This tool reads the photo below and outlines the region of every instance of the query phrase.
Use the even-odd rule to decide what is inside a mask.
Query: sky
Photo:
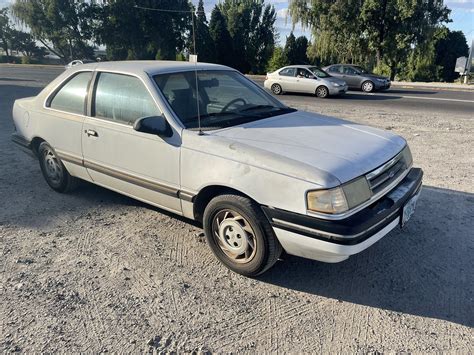
[[[474,0],[445,0],[445,4],[452,10],[451,15],[452,22],[447,25],[451,30],[459,30],[463,31],[467,39],[469,47],[474,37]],[[288,36],[292,29],[291,19],[287,16],[288,4],[288,0],[264,0],[268,3],[273,4],[277,12],[276,28],[279,34],[279,43],[284,44],[287,36]],[[204,0],[205,10],[206,11],[208,20],[209,20],[212,9],[219,0]],[[296,25],[294,32],[296,36],[305,35],[310,39],[311,33],[308,29],[304,30],[298,25]],[[9,5],[13,0],[0,0],[0,8]],[[192,0],[193,3],[197,5],[198,0]]]

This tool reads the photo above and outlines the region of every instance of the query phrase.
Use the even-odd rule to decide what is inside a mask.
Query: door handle
[[[87,130],[85,130],[85,132],[89,138],[91,136],[95,137],[98,137],[98,133],[96,131],[89,129]]]

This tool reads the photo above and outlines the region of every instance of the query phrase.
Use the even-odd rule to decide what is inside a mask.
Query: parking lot
[[[282,101],[296,108],[348,119],[356,122],[390,130],[405,137],[410,145],[416,165],[424,169],[424,187],[414,216],[404,230],[397,229],[367,250],[339,264],[326,264],[294,257],[286,257],[267,273],[256,279],[244,278],[225,269],[212,255],[198,226],[189,221],[85,182],[71,194],[59,194],[52,191],[43,179],[37,162],[16,148],[10,140],[12,129],[11,109],[15,99],[35,95],[59,73],[59,69],[0,66],[0,250],[0,351],[49,352],[128,352],[157,351],[334,353],[401,352],[451,352],[472,353],[474,341],[474,237],[474,91],[396,88],[387,92],[370,95],[352,92],[343,97],[320,99],[307,95],[283,95]]]

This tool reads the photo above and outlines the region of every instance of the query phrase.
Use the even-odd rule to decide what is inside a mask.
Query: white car
[[[64,72],[35,97],[16,99],[13,109],[15,131],[12,138],[15,143],[38,159],[44,178],[51,188],[63,193],[73,188],[80,178],[202,223],[209,245],[217,257],[231,270],[247,276],[255,276],[270,268],[283,252],[326,262],[339,262],[367,248],[398,226],[405,224],[412,214],[422,185],[422,170],[412,167],[412,156],[404,139],[389,132],[287,107],[237,71],[224,66],[200,63],[150,61],[146,62],[111,62],[80,65]]]
[[[330,96],[345,94],[348,89],[347,83],[343,80],[333,77],[323,70],[317,67],[309,65],[294,65],[281,68],[271,73],[267,73],[266,79],[263,86],[275,94],[279,95],[285,92],[304,93],[314,94],[318,97],[323,98]]]

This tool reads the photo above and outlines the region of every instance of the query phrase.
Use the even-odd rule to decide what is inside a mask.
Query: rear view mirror
[[[135,122],[133,128],[139,132],[152,134],[164,137],[171,137],[173,133],[171,127],[163,116],[152,116],[140,118]]]

